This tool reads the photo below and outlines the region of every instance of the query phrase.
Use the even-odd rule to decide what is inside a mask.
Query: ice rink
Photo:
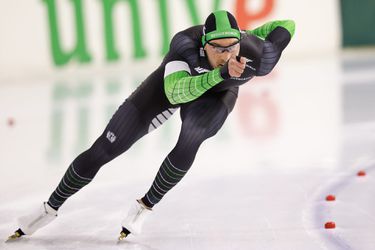
[[[272,75],[254,80],[241,87],[236,107],[220,132],[203,144],[191,169],[182,181],[156,206],[141,235],[128,237],[124,242],[117,243],[121,221],[131,202],[143,196],[150,186],[162,161],[176,143],[180,126],[180,118],[178,112],[163,126],[140,140],[130,150],[102,168],[93,182],[71,198],[62,206],[55,221],[33,235],[12,243],[0,242],[0,249],[33,250],[104,250],[109,249],[156,250],[233,250],[237,249],[268,250],[304,250],[333,249],[373,250],[375,245],[375,52],[365,50],[324,57],[282,59]],[[31,81],[21,79],[0,85],[0,238],[4,240],[17,229],[17,218],[47,200],[75,156],[90,146],[103,129],[117,107],[155,67],[158,62],[137,62],[126,67],[112,67],[108,69],[75,71],[36,78]],[[330,221],[335,222],[336,229],[325,229],[324,224]],[[336,196],[336,201],[326,201],[326,195]],[[366,172],[365,176],[356,175],[361,170]]]

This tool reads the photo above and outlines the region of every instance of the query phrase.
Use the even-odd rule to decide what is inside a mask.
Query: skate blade
[[[121,232],[119,237],[118,238],[118,242],[120,242],[125,239],[125,238],[129,235],[123,232]]]
[[[22,235],[17,232],[13,234],[14,235],[9,236],[7,240],[4,242],[7,243],[16,241],[22,237]]]

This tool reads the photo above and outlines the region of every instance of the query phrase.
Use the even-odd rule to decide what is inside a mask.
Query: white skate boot
[[[28,215],[19,218],[18,220],[19,224],[19,228],[14,234],[9,237],[7,241],[10,241],[19,238],[24,235],[31,235],[36,231],[41,228],[53,221],[57,216],[57,211],[48,205],[47,202],[43,202],[43,204],[37,209]]]
[[[143,223],[152,211],[152,209],[147,207],[139,200],[137,200],[131,207],[126,217],[122,222],[122,230],[120,234],[119,240],[123,240],[125,238],[131,233],[135,235],[140,234],[141,232]]]

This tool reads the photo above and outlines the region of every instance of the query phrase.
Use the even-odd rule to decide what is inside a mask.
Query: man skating
[[[125,101],[117,110],[103,132],[90,148],[74,159],[57,187],[46,202],[32,213],[19,219],[19,229],[9,239],[15,239],[25,235],[30,235],[56,218],[58,210],[69,197],[91,182],[101,167],[126,151],[139,139],[161,125],[179,108],[182,122],[178,142],[162,163],[158,172],[150,188],[142,198],[134,202],[122,223],[121,240],[131,233],[136,234],[140,233],[144,221],[151,212],[153,207],[183,178],[190,168],[201,144],[207,139],[215,135],[220,129],[235,105],[240,85],[244,84],[256,76],[263,76],[271,72],[294,34],[294,22],[289,20],[269,22],[254,30],[240,31],[234,16],[226,11],[215,11],[208,16],[204,25],[193,26],[176,34],[171,41],[170,49],[161,64]]]

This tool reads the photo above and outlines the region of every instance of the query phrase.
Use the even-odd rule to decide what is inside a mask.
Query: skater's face
[[[232,56],[236,56],[239,54],[240,46],[239,40],[235,38],[225,38],[221,39],[217,39],[207,42],[204,48],[210,64],[213,68],[215,68],[223,66]]]

